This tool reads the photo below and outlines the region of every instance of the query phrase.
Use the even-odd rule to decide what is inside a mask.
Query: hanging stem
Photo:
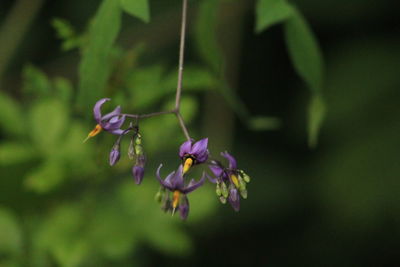
[[[180,106],[180,101],[182,88],[183,74],[184,60],[185,40],[186,30],[187,4],[187,0],[183,0],[182,13],[182,19],[181,28],[180,41],[179,60],[178,79],[177,83],[176,96],[175,107],[178,112],[179,112]]]
[[[179,124],[187,140],[191,140],[191,138],[188,131],[183,118],[180,112],[180,107],[182,88],[183,76],[184,62],[185,42],[187,18],[187,0],[182,0],[182,17],[180,37],[179,59],[178,74],[178,78],[176,92],[175,106],[174,110],[157,112],[145,114],[121,114],[127,117],[138,119],[148,118],[168,114],[175,114],[179,122]]]

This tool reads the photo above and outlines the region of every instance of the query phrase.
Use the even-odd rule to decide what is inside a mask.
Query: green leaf
[[[202,0],[199,4],[197,19],[195,26],[195,34],[196,44],[198,52],[205,63],[209,65],[213,71],[217,74],[221,73],[223,69],[223,60],[222,56],[220,52],[220,48],[217,41],[216,34],[218,18],[217,16],[219,1],[213,0]]]
[[[63,41],[62,46],[62,50],[67,51],[68,51],[81,46],[82,42],[81,36],[78,36],[75,31],[75,30],[70,23],[66,20],[59,18],[54,18],[51,23],[52,27],[56,30],[57,37]]]
[[[318,135],[323,121],[325,116],[325,113],[326,109],[325,104],[321,96],[317,95],[314,95],[309,106],[308,131],[309,139],[308,141],[309,147],[313,148],[316,147],[318,140]]]
[[[285,23],[285,37],[290,56],[295,69],[300,76],[308,85],[313,92],[318,92],[322,89],[323,83],[323,62],[321,53],[316,39],[304,18],[296,9],[293,14]]]
[[[33,106],[30,112],[30,129],[33,141],[35,142],[35,144],[42,153],[50,155],[54,151],[58,150],[58,147],[61,142],[66,130],[68,129],[68,118],[69,112],[65,105],[60,102],[56,100],[46,100],[41,102],[40,102]]]
[[[258,0],[256,8],[256,25],[255,32],[259,33],[274,25],[282,22],[288,19],[293,13],[293,7],[288,3],[284,0]]]
[[[177,71],[172,71],[165,75],[164,76],[165,68],[161,65],[155,65],[139,69],[135,69],[130,75],[128,82],[128,86],[131,90],[132,98],[131,103],[134,103],[135,108],[145,108],[158,102],[167,95],[175,95],[175,92],[177,84]],[[205,90],[213,88],[217,82],[211,73],[205,69],[197,66],[188,66],[185,67],[183,84],[184,92]]]
[[[148,0],[120,0],[120,3],[123,10],[133,16],[135,16],[147,23],[148,22],[150,21],[150,12]]]
[[[17,219],[13,213],[6,208],[0,207],[0,255],[4,254],[17,254],[21,252],[22,248],[22,233]]]
[[[186,65],[184,70],[184,74],[183,81],[184,92],[191,91],[199,91],[208,90],[216,87],[217,82],[216,79],[210,71],[203,67],[192,65]],[[168,73],[162,82],[165,88],[169,92],[175,92],[177,84],[178,70]]]
[[[25,133],[25,124],[23,114],[21,108],[16,101],[3,92],[0,92],[0,130],[8,135],[13,136],[23,136]]]
[[[131,102],[134,103],[135,108],[143,108],[148,106],[158,100],[165,94],[166,90],[162,83],[162,78],[165,68],[161,65],[154,65],[149,67],[138,69],[130,75],[129,79],[128,84],[132,91],[132,98]]]
[[[132,228],[132,221],[126,219],[126,215],[116,203],[112,200],[106,198],[106,201],[100,202],[95,212],[89,232],[90,238],[101,253],[112,259],[119,259],[128,255],[134,249],[138,229]]]
[[[54,79],[54,86],[56,91],[57,97],[67,104],[71,103],[73,93],[73,89],[72,85],[70,81],[66,79],[61,77],[58,77]]]
[[[24,67],[22,74],[23,72],[23,86],[22,90],[26,96],[34,97],[38,96],[40,97],[49,96],[51,92],[51,84],[46,74],[39,69],[34,66],[30,64],[29,64]]]
[[[57,187],[64,179],[64,169],[61,161],[55,160],[50,159],[28,174],[24,182],[26,187],[38,193],[46,193]]]
[[[83,214],[81,206],[68,204],[68,205],[62,204],[53,209],[53,213],[46,217],[45,221],[36,227],[37,231],[34,239],[36,247],[43,251],[51,255],[58,266],[86,266],[85,261],[90,255],[88,240],[82,230],[87,212]]]
[[[51,26],[56,30],[57,36],[58,37],[62,39],[66,39],[70,38],[75,35],[75,32],[72,26],[67,20],[59,18],[54,18],[51,22]]]
[[[89,113],[90,108],[100,97],[104,96],[104,90],[111,72],[110,59],[110,55],[115,39],[116,39],[120,29],[121,19],[121,11],[119,5],[118,0],[104,0],[100,6],[95,16],[89,31],[89,38],[87,46],[84,51],[82,59],[79,68],[79,75],[80,79],[79,84],[78,103],[83,107],[85,107],[85,111]]]
[[[91,142],[89,142],[82,144],[83,137],[87,136],[87,130],[82,125],[75,122],[69,123],[69,129],[61,144],[59,145],[59,149],[55,152],[55,156],[62,160],[65,167],[65,174],[75,179],[79,179],[88,175],[93,175],[93,171],[97,170],[98,168],[94,161],[93,146]]]
[[[25,162],[33,158],[36,154],[30,144],[26,144],[13,142],[3,142],[5,143],[0,143],[0,166],[4,166],[12,164],[17,164]]]

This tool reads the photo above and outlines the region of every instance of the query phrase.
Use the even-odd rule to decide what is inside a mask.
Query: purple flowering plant
[[[216,184],[216,195],[224,205],[228,200],[234,210],[239,212],[240,206],[240,195],[243,199],[247,198],[246,184],[250,181],[250,177],[242,170],[237,168],[237,163],[235,158],[227,152],[222,152],[221,156],[228,160],[228,166],[213,158],[208,148],[208,137],[197,141],[191,138],[180,111],[183,73],[187,4],[187,0],[183,0],[181,37],[179,58],[178,79],[176,91],[175,106],[172,110],[143,114],[134,114],[122,113],[121,107],[117,106],[113,111],[104,115],[101,111],[103,105],[112,99],[104,98],[97,101],[94,106],[93,111],[94,118],[97,123],[95,127],[88,135],[84,142],[104,131],[116,136],[116,140],[109,154],[109,165],[114,166],[121,159],[121,142],[124,137],[130,136],[130,143],[128,149],[128,157],[135,162],[132,167],[132,175],[136,184],[140,185],[144,177],[147,157],[144,151],[139,125],[140,120],[167,114],[174,114],[186,139],[179,148],[178,155],[181,161],[177,169],[162,179],[160,172],[163,165],[161,163],[154,175],[160,184],[160,188],[156,195],[156,199],[161,205],[162,210],[173,215],[178,211],[183,221],[189,216],[189,200],[187,195],[201,187],[206,180]],[[203,166],[204,170],[201,178],[197,180],[188,178],[190,171],[199,166]],[[128,127],[123,127],[128,119],[132,119]],[[209,169],[213,175],[206,174]]]

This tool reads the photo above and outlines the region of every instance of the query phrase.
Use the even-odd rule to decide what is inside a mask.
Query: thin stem
[[[182,129],[184,134],[186,138],[186,139],[190,141],[191,139],[188,131],[185,125],[183,118],[179,112],[177,112],[175,113],[179,121],[181,128]]]
[[[182,0],[182,17],[181,28],[180,41],[179,60],[178,79],[177,84],[176,95],[175,108],[174,110],[144,114],[121,114],[127,117],[138,119],[147,118],[167,114],[175,114],[179,122],[181,128],[187,140],[191,140],[189,133],[185,124],[182,116],[180,112],[180,106],[182,89],[183,73],[184,63],[185,41],[186,30],[187,10],[187,0]]]
[[[177,113],[176,112],[175,110],[171,110],[169,111],[164,111],[151,113],[145,114],[120,114],[128,117],[137,119],[148,118],[153,117],[161,115]]]
[[[182,13],[181,33],[180,38],[179,62],[178,77],[176,95],[175,107],[178,112],[179,112],[182,87],[183,74],[184,60],[185,39],[186,30],[187,4],[187,0],[183,0]]]

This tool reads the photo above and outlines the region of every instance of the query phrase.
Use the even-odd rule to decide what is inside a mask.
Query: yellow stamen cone
[[[173,197],[172,201],[173,199],[172,204],[173,210],[172,214],[174,214],[177,207],[179,203],[180,193],[180,191],[176,190],[173,193]]]
[[[102,130],[102,128],[98,123],[92,131],[91,131],[83,142],[84,143],[90,138],[95,136],[101,132]]]
[[[233,173],[230,177],[236,188],[239,188],[239,181],[236,175],[234,174]]]
[[[189,171],[189,170],[193,164],[193,159],[191,158],[187,158],[184,163],[183,171],[183,175],[184,174]]]

